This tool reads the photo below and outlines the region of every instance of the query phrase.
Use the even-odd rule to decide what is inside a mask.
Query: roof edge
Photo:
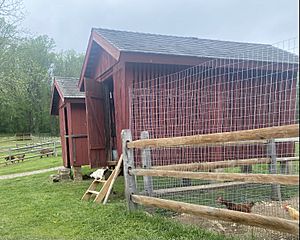
[[[120,57],[120,54],[121,50],[119,49],[106,39],[102,36],[96,31],[96,28],[92,28],[91,31],[91,33],[89,39],[88,46],[86,52],[85,57],[78,84],[80,91],[84,90],[84,77],[85,73],[88,63],[89,58],[91,53],[92,46],[94,42],[97,44],[107,52],[114,58],[118,61]]]

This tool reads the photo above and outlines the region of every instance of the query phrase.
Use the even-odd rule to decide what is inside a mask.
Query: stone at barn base
[[[70,179],[70,174],[71,170],[68,168],[62,168],[58,170],[58,174],[60,175],[60,179],[63,180],[70,180],[71,178]]]
[[[69,180],[71,179],[70,174],[70,169],[68,168],[63,168],[65,167],[58,169],[58,174],[54,174],[50,175],[50,180],[54,182],[58,182],[62,180]]]
[[[76,181],[82,181],[83,179],[81,168],[82,167],[78,167],[72,166],[73,180]]]

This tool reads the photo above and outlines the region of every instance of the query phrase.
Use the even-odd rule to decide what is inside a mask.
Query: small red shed
[[[51,111],[51,115],[59,115],[60,133],[61,139],[63,163],[65,167],[69,168],[72,167],[78,167],[89,164],[87,142],[87,132],[85,98],[84,93],[80,92],[77,85],[78,83],[78,78],[55,77],[52,92]]]
[[[94,28],[91,33],[82,70],[79,82],[79,87],[81,91],[85,91],[87,115],[88,143],[88,151],[90,162],[92,167],[103,167],[107,166],[109,161],[113,160],[117,160],[116,150],[119,156],[121,152],[121,130],[130,128],[130,120],[132,116],[130,112],[131,100],[130,96],[134,86],[144,87],[145,80],[154,78],[183,70],[195,65],[216,59],[231,59],[235,56],[242,56],[247,57],[247,53],[254,49],[258,51],[262,51],[267,48],[272,51],[273,47],[269,45],[202,39],[191,37],[181,37],[113,30]],[[251,61],[268,61],[267,57],[263,55]],[[151,85],[146,87],[151,89]]]

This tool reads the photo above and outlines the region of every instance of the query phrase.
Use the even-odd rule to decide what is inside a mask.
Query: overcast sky
[[[298,36],[298,0],[24,0],[26,15],[23,26],[35,34],[46,34],[55,40],[58,50],[74,49],[80,52],[85,52],[90,32],[92,27],[100,27],[112,29],[154,33],[214,39],[266,43],[273,43]]]

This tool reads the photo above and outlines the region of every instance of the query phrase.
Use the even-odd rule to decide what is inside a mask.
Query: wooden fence
[[[149,135],[145,131],[142,135],[141,140],[132,141],[131,130],[122,130],[123,151],[125,186],[125,192],[129,210],[135,210],[138,204],[167,209],[178,212],[192,214],[210,219],[227,221],[284,232],[290,234],[299,235],[299,221],[289,220],[277,217],[266,216],[250,213],[239,212],[211,207],[157,198],[152,196],[155,196],[152,184],[152,177],[157,176],[184,179],[194,179],[220,181],[237,181],[237,182],[214,184],[218,187],[224,187],[229,184],[268,183],[272,185],[272,194],[276,195],[280,199],[280,184],[295,186],[299,185],[299,175],[285,174],[278,174],[276,167],[279,161],[283,167],[287,163],[293,161],[299,161],[299,157],[293,157],[277,159],[274,154],[275,148],[275,140],[269,139],[282,138],[290,138],[283,141],[290,141],[291,138],[299,137],[299,124],[281,126],[250,130],[181,137],[153,139],[148,139]],[[204,144],[225,144],[229,142],[237,142],[239,141],[268,141],[269,145],[269,157],[260,159],[249,159],[202,163],[178,164],[151,167],[151,148],[175,147],[194,146]],[[200,172],[203,170],[245,165],[251,165],[254,164],[270,164],[270,174],[238,173]],[[143,168],[136,169],[134,161],[134,149],[141,149],[141,157]],[[143,176],[144,186],[144,195],[138,194],[137,187],[137,176]],[[170,190],[165,189],[162,191],[176,191],[176,189]],[[199,172],[191,172],[196,169]],[[189,190],[196,186],[191,186]]]
[[[61,145],[60,141],[49,141],[45,142],[39,143],[34,143],[28,144],[24,146],[18,147],[4,147],[0,150],[0,154],[1,158],[0,165],[6,165],[10,163],[23,162],[23,161],[35,158],[41,158],[44,156],[48,156],[50,155],[57,156],[58,152],[58,151],[61,147]]]

